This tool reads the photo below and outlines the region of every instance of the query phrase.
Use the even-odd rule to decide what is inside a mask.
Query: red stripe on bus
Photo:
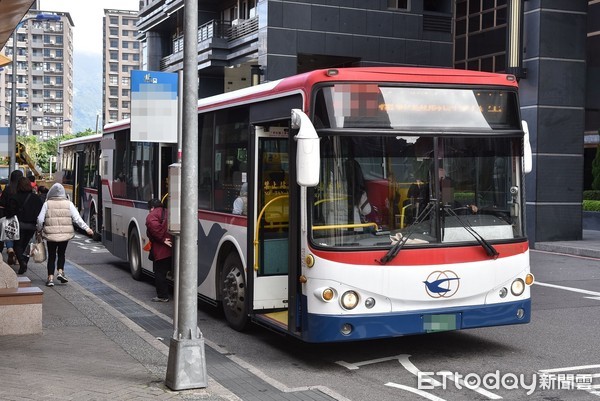
[[[395,266],[416,265],[434,265],[453,264],[473,262],[490,260],[491,259],[482,247],[478,245],[462,247],[437,247],[414,249],[403,248],[396,257],[386,264]],[[341,252],[337,251],[328,251],[311,248],[311,252],[317,257],[335,262],[349,264],[372,265],[380,265],[379,260],[385,255],[387,251],[364,251],[366,250]],[[520,243],[500,244],[495,244],[494,247],[499,253],[498,259],[524,254],[528,249],[528,242],[518,242]]]

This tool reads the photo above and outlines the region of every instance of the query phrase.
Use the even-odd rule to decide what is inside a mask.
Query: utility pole
[[[166,385],[173,390],[181,390],[207,387],[207,374],[203,336],[197,325],[198,275],[197,271],[198,249],[198,119],[197,111],[198,89],[197,55],[198,49],[197,37],[198,23],[198,0],[184,0],[184,38],[183,71],[183,110],[182,115],[183,124],[182,141],[181,176],[181,228],[178,290],[177,327],[170,344],[166,380]]]

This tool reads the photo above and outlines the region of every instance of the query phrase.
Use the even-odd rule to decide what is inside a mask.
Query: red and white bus
[[[471,71],[425,68],[362,68],[319,70],[199,100],[198,296],[223,307],[228,324],[240,330],[251,320],[308,342],[348,341],[529,322],[531,276],[524,215],[524,174],[530,169],[531,155],[526,124],[521,122],[515,76]],[[104,238],[107,249],[129,261],[134,277],[152,266],[144,253],[146,200],[166,194],[166,166],[174,160],[174,147],[165,144],[129,143],[129,121],[105,127],[103,152]],[[233,203],[243,201],[245,214],[234,214]]]
[[[100,154],[100,142],[103,134],[92,134],[63,141],[58,144],[57,169],[55,175],[55,180],[63,184],[68,197],[76,206],[85,222],[94,230],[94,238],[99,241],[102,208],[101,203],[99,162]]]

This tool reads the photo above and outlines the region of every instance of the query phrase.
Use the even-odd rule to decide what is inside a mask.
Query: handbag
[[[40,234],[36,235],[36,242],[30,245],[30,255],[36,263],[41,263],[47,260],[47,253],[46,249],[45,244]]]
[[[16,215],[10,217],[4,217],[0,218],[0,241],[15,241],[20,239],[19,231],[20,227],[19,228],[19,223],[18,219]]]
[[[152,245],[151,241],[149,241],[144,245],[143,249],[144,251],[148,251],[148,258],[150,261],[154,261],[154,255],[152,249]]]

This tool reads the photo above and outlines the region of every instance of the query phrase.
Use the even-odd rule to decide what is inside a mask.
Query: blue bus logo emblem
[[[460,279],[454,271],[446,270],[444,271],[435,271],[429,274],[429,275],[424,283],[426,292],[431,298],[448,298],[453,296],[458,291],[460,283]]]

